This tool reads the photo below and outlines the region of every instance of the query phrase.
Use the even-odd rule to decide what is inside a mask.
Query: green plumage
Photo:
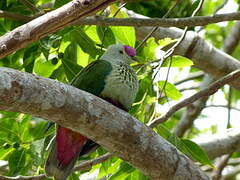
[[[104,60],[97,60],[90,64],[79,73],[75,79],[71,83],[73,86],[88,92],[97,96],[99,96],[103,90],[105,86],[105,80],[107,76],[108,76],[112,69],[112,67],[110,63]]]

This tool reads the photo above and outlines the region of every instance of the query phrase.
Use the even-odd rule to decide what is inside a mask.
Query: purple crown
[[[135,56],[136,56],[136,50],[133,48],[127,45],[124,45],[124,50],[128,55],[132,57]]]

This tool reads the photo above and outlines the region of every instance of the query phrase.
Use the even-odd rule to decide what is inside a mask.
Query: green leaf
[[[8,118],[4,118],[0,119],[0,137],[6,137],[7,140],[13,143],[16,142],[21,142],[19,131],[19,129],[17,121],[15,119],[7,117]]]
[[[43,164],[44,163],[43,152],[44,151],[45,153],[45,149],[43,149],[44,144],[44,140],[46,139],[42,139],[40,140],[34,141],[31,143],[29,153],[31,157],[32,161],[32,162],[35,166],[39,166]]]
[[[160,39],[158,42],[159,47],[162,49],[165,47],[170,45],[177,41],[177,39],[165,38],[164,39]]]
[[[132,27],[119,26],[115,27],[113,26],[111,27],[110,27],[112,31],[115,36],[117,43],[128,45],[132,47],[136,46],[135,45],[136,38],[135,33],[135,29]],[[112,5],[110,6],[110,10],[111,12],[110,17],[113,17],[118,10],[119,9],[116,5]],[[120,10],[115,17],[116,18],[127,18],[128,16],[124,11]]]
[[[209,159],[207,155],[202,148],[195,143],[187,139],[181,139],[179,138],[175,135],[170,132],[165,126],[165,125],[160,124],[156,129],[158,133],[159,134],[165,139],[175,146],[182,152],[192,159],[205,165],[209,165],[209,166],[213,167],[213,165],[211,161]]]
[[[33,72],[34,62],[35,64],[35,59],[38,55],[39,57],[39,53],[37,53],[38,47],[38,45],[35,45],[29,48],[24,51],[23,62],[23,67],[24,67],[26,72],[32,73]]]
[[[11,174],[13,174],[14,176],[14,174],[19,172],[24,168],[26,160],[26,149],[22,148],[21,148],[14,150],[9,157],[8,163],[9,161],[9,167]]]
[[[148,39],[145,46],[144,47],[143,51],[145,58],[146,61],[152,60],[156,59],[156,49],[159,45],[156,43],[154,38],[152,37]]]
[[[54,8],[58,8],[69,2],[71,0],[55,0],[54,3]]]
[[[189,156],[196,161],[200,162],[201,164],[208,165],[212,167],[214,167],[214,166],[208,157],[208,156],[204,150],[202,148],[192,141],[187,139],[183,139],[179,140],[181,141],[181,151],[188,155]]]
[[[168,82],[164,81],[159,81],[159,83],[158,84],[161,91],[163,90],[166,96],[174,100],[177,100],[181,98],[182,96],[181,92],[179,91],[178,90],[174,85]]]
[[[59,63],[55,65],[51,63],[53,62],[49,61],[46,61],[43,56],[39,57],[35,62],[33,71],[37,74],[37,75],[45,77],[49,77],[53,72],[53,71],[59,67],[60,63]]]
[[[79,29],[76,29],[71,32],[71,36],[75,42],[77,42],[79,46],[80,46],[83,51],[84,52],[88,54],[94,59],[97,58],[95,57],[101,54],[101,53],[100,49],[97,49],[95,45],[95,43],[82,29],[78,28]]]
[[[116,180],[123,179],[127,178],[130,174],[132,172],[136,169],[132,167],[132,166],[125,162],[122,162],[120,165],[120,167],[118,171],[109,178],[109,180]]]
[[[116,41],[113,33],[111,29],[108,27],[97,26],[97,33],[101,41],[103,40],[103,42],[102,43],[105,48],[106,48],[112,44],[115,44]]]
[[[29,132],[30,126],[30,121],[32,116],[30,115],[26,115],[20,114],[21,122],[20,120],[19,127],[19,133],[21,137],[21,140],[24,142],[28,142],[32,140],[32,138]]]
[[[150,180],[150,178],[144,175],[139,171],[138,170],[134,170],[126,180]]]
[[[78,55],[77,44],[75,43],[71,43],[66,49],[64,53],[64,58],[63,56],[62,62],[65,72],[66,75],[69,82],[74,78],[83,67],[77,64],[77,53]]]
[[[169,58],[163,62],[162,67],[169,67],[170,63],[170,61],[172,61],[171,63],[171,67],[179,67],[179,68],[192,66],[193,64],[193,62],[189,59],[185,57],[179,56],[174,56],[171,58]]]

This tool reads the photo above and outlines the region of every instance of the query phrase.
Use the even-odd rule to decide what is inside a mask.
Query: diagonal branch
[[[5,18],[21,21],[29,21],[33,19],[33,17],[20,14],[16,13],[9,12],[1,10],[0,11],[0,18]]]
[[[154,127],[163,122],[167,121],[175,112],[184,107],[192,103],[200,98],[214,94],[219,89],[226,84],[240,77],[240,69],[237,70],[225,76],[211,84],[210,86],[202,90],[187,98],[181,101],[175,105],[171,107],[169,111],[165,114],[159,118],[156,119],[152,121],[147,125],[150,127]]]
[[[33,5],[35,4],[33,4],[27,0],[19,0],[20,2],[28,8],[34,13],[36,12],[40,12],[40,10],[35,6]]]
[[[194,121],[199,115],[205,107],[208,97],[204,97],[199,99],[189,106],[188,106],[186,110],[181,117],[180,121],[174,129],[174,132],[177,136],[182,137],[187,130],[188,129],[192,127]],[[238,43],[240,40],[240,22],[236,22],[236,23],[227,37],[224,42],[223,48],[222,48],[225,53],[231,54],[234,50],[238,44]],[[210,76],[207,74],[206,74],[203,81],[200,86],[200,87],[204,88],[214,81],[214,79]],[[228,117],[230,117],[230,113],[231,105],[229,102],[228,115]]]
[[[97,97],[73,87],[50,79],[43,78],[30,74],[6,68],[0,68],[0,110],[11,111],[26,113],[41,117],[57,123],[65,127],[69,128],[86,136],[98,143],[110,152],[128,162],[138,169],[143,173],[153,179],[180,179],[189,180],[193,179],[200,180],[205,180],[209,179],[192,161],[178,151],[169,143],[163,139],[156,133],[146,126],[125,112]]]
[[[201,139],[196,138],[194,141],[206,151],[210,159],[214,159],[225,154],[229,154],[233,152],[235,150],[240,148],[240,129],[238,128],[231,128],[213,135],[208,136],[207,138]]]
[[[15,51],[27,46],[29,44],[47,35],[65,27],[73,23],[81,18],[94,14],[95,12],[104,8],[117,0],[74,0],[61,7],[42,16],[31,21],[17,28],[1,37],[0,38],[0,58],[10,54]]]

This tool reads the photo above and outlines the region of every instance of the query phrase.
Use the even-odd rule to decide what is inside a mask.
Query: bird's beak
[[[139,58],[138,60],[137,58],[133,56],[130,58],[134,61],[139,62]]]

